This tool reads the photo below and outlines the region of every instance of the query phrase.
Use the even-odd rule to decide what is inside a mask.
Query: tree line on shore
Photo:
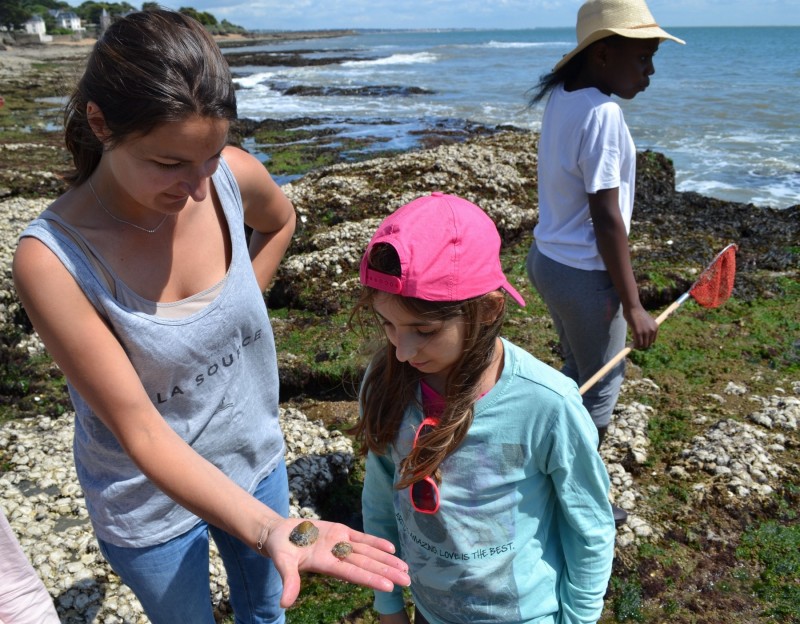
[[[48,32],[58,34],[59,28],[53,12],[70,12],[77,15],[83,25],[99,25],[104,10],[112,19],[140,9],[126,1],[118,2],[98,2],[88,0],[75,7],[62,0],[3,0],[0,4],[0,25],[10,32],[20,29],[28,20],[37,15],[43,19]],[[224,20],[218,21],[213,14],[190,7],[180,7],[179,12],[191,16],[206,27],[213,34],[243,33],[247,29]],[[161,7],[158,2],[146,1],[141,4],[141,11]]]

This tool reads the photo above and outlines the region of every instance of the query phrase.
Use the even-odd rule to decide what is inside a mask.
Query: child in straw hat
[[[581,385],[625,346],[627,328],[630,328],[634,347],[645,350],[656,340],[657,324],[641,304],[631,264],[628,240],[634,196],[636,150],[621,109],[611,96],[630,99],[646,89],[654,71],[653,58],[662,40],[685,43],[659,27],[643,0],[587,0],[579,9],[576,28],[578,45],[558,62],[552,71],[540,78],[531,101],[532,106],[549,94],[542,122],[538,159],[539,217],[527,262],[529,278],[550,309],[561,343],[564,359],[562,371]],[[583,394],[583,401],[598,429],[601,443],[609,425],[624,374],[624,361]],[[614,508],[617,525],[624,523],[627,515],[623,509]]]

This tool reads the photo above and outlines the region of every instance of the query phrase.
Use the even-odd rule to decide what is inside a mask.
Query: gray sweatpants
[[[623,316],[621,303],[607,271],[585,270],[572,268],[552,260],[538,251],[534,241],[527,257],[527,270],[530,281],[547,305],[559,337],[564,358],[562,372],[581,385],[600,369],[604,364],[625,347],[627,324]],[[608,426],[624,376],[625,364],[624,360],[583,394],[583,403],[598,428]]]

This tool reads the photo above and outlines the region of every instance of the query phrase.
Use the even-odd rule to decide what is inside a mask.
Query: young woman
[[[504,276],[499,260],[500,238],[492,221],[479,207],[455,196],[434,194],[406,204],[384,220],[373,236],[361,262],[360,277],[363,291],[355,312],[364,324],[377,326],[383,338],[366,374],[360,394],[362,415],[355,432],[368,453],[362,502],[365,531],[391,540],[409,566],[416,623],[487,622],[510,623],[596,622],[600,616],[613,556],[615,532],[608,497],[609,479],[597,451],[597,436],[574,382],[499,336],[505,313],[506,293],[520,305],[525,303]],[[376,592],[375,606],[383,624],[409,624],[400,590],[390,593]]]
[[[152,623],[213,623],[208,577],[209,533],[213,536],[225,564],[236,621],[280,622],[299,592],[299,570],[315,570],[381,590],[408,582],[404,564],[390,554],[393,545],[333,523],[316,522],[317,540],[303,548],[288,539],[299,521],[286,519],[289,497],[278,418],[278,379],[274,343],[263,295],[291,239],[296,221],[293,207],[255,157],[226,145],[229,125],[236,115],[235,92],[227,64],[213,40],[197,22],[174,11],[156,10],[132,14],[115,22],[97,43],[66,110],[66,140],[76,167],[69,189],[23,232],[13,263],[14,282],[31,321],[67,379],[76,414],[75,463],[102,554],[139,599]],[[349,542],[352,552],[340,560],[330,551],[338,542]],[[248,245],[245,223],[253,229]]]
[[[562,371],[581,385],[624,347],[629,327],[635,348],[646,349],[656,340],[657,324],[641,304],[631,264],[628,240],[634,197],[636,150],[619,105],[611,97],[631,99],[646,89],[654,71],[653,58],[662,40],[669,39],[684,43],[658,27],[643,0],[588,0],[579,9],[577,23],[578,46],[560,60],[552,72],[541,77],[531,104],[535,104],[549,94],[542,122],[538,159],[539,217],[527,262],[529,278],[546,303],[559,336],[564,360]],[[599,432],[601,442],[607,430],[624,375],[624,360],[583,395],[583,400]],[[618,525],[625,522],[628,513],[617,507],[613,508]]]

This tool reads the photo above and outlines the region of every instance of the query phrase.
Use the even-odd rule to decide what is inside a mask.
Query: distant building
[[[17,37],[21,42],[23,39],[31,42],[35,42],[44,43],[52,41],[52,36],[46,34],[46,26],[44,20],[39,14],[34,15],[24,23],[24,27],[25,35],[21,35]]]
[[[80,18],[73,11],[65,11],[57,9],[53,9],[48,12],[54,17],[57,27],[70,30],[77,32],[84,30],[86,30],[82,27]]]
[[[102,35],[111,24],[111,18],[106,9],[103,7],[99,20],[99,33],[102,37]]]
[[[26,33],[34,35],[46,35],[46,26],[44,20],[40,15],[35,14],[24,23],[24,29]]]

